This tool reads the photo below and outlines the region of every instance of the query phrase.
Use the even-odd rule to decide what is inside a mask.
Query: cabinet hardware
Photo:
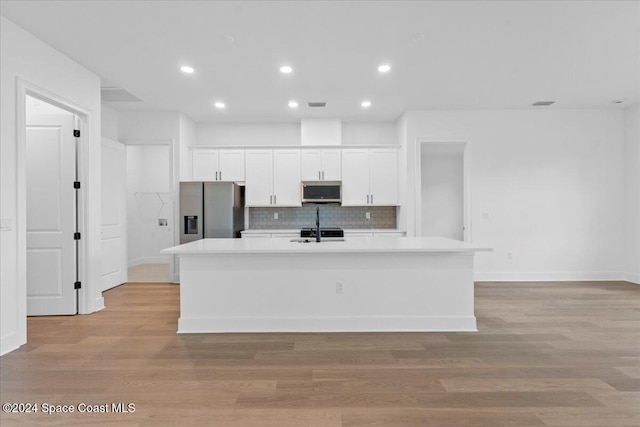
[[[369,194],[367,194],[367,204],[369,204]]]
[[[321,180],[321,171],[318,171],[318,179]]]
[[[326,172],[322,171],[322,180],[326,179],[325,178],[325,173]]]
[[[270,204],[273,204],[273,195],[270,195]]]
[[[274,204],[277,204],[277,195],[274,195]]]
[[[373,194],[371,194],[371,204],[373,204]]]
[[[222,181],[222,171],[219,171],[219,180]]]

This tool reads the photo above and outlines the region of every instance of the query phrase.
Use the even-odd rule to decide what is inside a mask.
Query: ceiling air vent
[[[549,106],[555,103],[555,101],[538,101],[532,104],[534,106]]]
[[[326,107],[326,102],[308,102],[308,107]]]
[[[142,100],[125,89],[117,87],[101,87],[101,100],[105,102],[138,102],[142,101]]]

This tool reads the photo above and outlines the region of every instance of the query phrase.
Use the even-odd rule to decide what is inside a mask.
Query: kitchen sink
[[[335,238],[325,237],[323,238],[322,238],[321,242],[316,242],[315,238],[295,238],[290,240],[290,242],[303,243],[315,243],[336,242],[343,242],[346,240],[343,238]]]

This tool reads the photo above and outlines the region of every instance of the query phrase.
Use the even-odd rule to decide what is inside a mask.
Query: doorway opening
[[[26,218],[26,295],[28,316],[51,315],[72,315],[80,312],[78,293],[81,286],[81,237],[80,193],[81,185],[78,161],[81,141],[80,117],[73,112],[52,104],[31,94],[25,94],[25,158]]]
[[[173,256],[159,253],[162,249],[173,246],[175,241],[174,222],[174,215],[172,165],[172,142],[163,143],[156,141],[126,141],[127,182],[126,186],[127,208],[127,230],[128,282],[151,282],[155,283],[170,282],[173,276]]]
[[[419,140],[417,150],[418,171],[416,186],[417,190],[416,199],[416,235],[427,237],[444,237],[462,241],[470,241],[471,237],[470,210],[470,186],[469,181],[470,151],[468,142],[457,140]]]

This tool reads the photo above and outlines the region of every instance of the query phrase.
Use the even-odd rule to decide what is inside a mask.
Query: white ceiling
[[[622,108],[640,101],[640,2],[592,1],[500,1],[486,2],[358,1],[200,2],[180,1],[1,1],[1,14],[102,77],[104,84],[126,88],[144,102],[108,104],[121,111],[181,111],[197,122],[297,121],[306,117],[335,117],[353,121],[392,121],[409,109],[496,109],[529,108],[534,101],[555,100],[556,104],[548,108]],[[306,108],[306,101],[327,101],[327,108],[320,110]],[[375,68],[385,61],[394,67],[388,75],[380,75]],[[282,75],[277,68],[286,62],[295,68],[291,75]],[[191,76],[178,71],[186,63],[197,70]],[[300,103],[299,111],[291,111],[286,104],[292,98]],[[228,107],[222,112],[213,107],[214,100],[223,100]],[[359,106],[364,98],[374,103],[367,111]],[[626,99],[623,105],[611,105],[613,99]],[[230,44],[224,37],[229,35],[235,40]]]

